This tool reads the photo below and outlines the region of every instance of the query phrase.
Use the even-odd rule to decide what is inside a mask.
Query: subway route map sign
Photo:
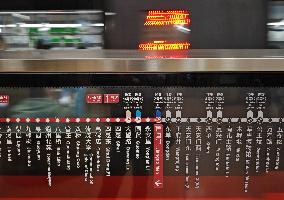
[[[281,74],[140,74],[108,74],[40,75],[35,74],[26,76],[11,74],[8,81],[3,81],[0,90],[0,199],[13,198],[20,199],[39,198],[62,199],[66,198],[91,199],[99,198],[104,199],[160,199],[164,198],[175,199],[282,199],[284,190],[284,150],[283,146],[284,128],[284,88],[281,81]],[[39,83],[38,80],[47,80]]]

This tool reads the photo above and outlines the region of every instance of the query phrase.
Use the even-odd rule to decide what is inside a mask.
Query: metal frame
[[[29,72],[48,73],[67,72],[74,73],[90,72],[113,73],[118,73],[157,72],[243,72],[261,72],[284,71],[284,50],[266,50],[193,50],[181,52],[162,52],[127,50],[60,50],[48,51],[44,50],[22,51],[2,51],[0,54],[0,72]]]

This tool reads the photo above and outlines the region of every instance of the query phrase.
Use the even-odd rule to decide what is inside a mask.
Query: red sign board
[[[0,103],[3,104],[8,104],[9,102],[9,95],[0,95]]]
[[[104,103],[119,103],[119,94],[104,94]]]
[[[161,124],[155,124],[154,127],[154,173],[153,184],[154,188],[160,189],[158,188],[163,188],[163,125]]]
[[[90,104],[102,103],[103,102],[102,95],[103,94],[88,94],[86,97],[86,102]]]

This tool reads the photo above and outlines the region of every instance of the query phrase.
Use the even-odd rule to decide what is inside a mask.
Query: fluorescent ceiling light
[[[44,28],[42,27],[51,28],[73,28],[80,27],[83,25],[81,24],[19,24],[20,27],[27,28]]]
[[[267,23],[268,26],[280,26],[284,25],[284,21],[283,20],[279,22],[277,22]]]

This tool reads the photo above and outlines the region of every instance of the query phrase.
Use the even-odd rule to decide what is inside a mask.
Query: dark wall
[[[266,0],[213,0],[215,1],[207,0],[201,0],[203,1],[194,0],[192,4],[192,45],[196,48],[265,48],[266,40],[267,3]]]
[[[131,48],[135,49],[141,41],[141,37],[145,32],[145,27],[143,27],[143,18],[145,18],[145,10],[154,9],[185,9],[190,11],[191,15],[192,23],[190,27],[191,32],[188,38],[192,45],[191,48],[265,48],[266,40],[266,36],[267,0],[261,0],[181,0],[177,1],[173,0],[146,0],[142,1],[124,0],[107,0],[106,7],[112,6],[112,10],[118,14],[114,17],[108,17],[106,33],[106,44],[107,48]]]

